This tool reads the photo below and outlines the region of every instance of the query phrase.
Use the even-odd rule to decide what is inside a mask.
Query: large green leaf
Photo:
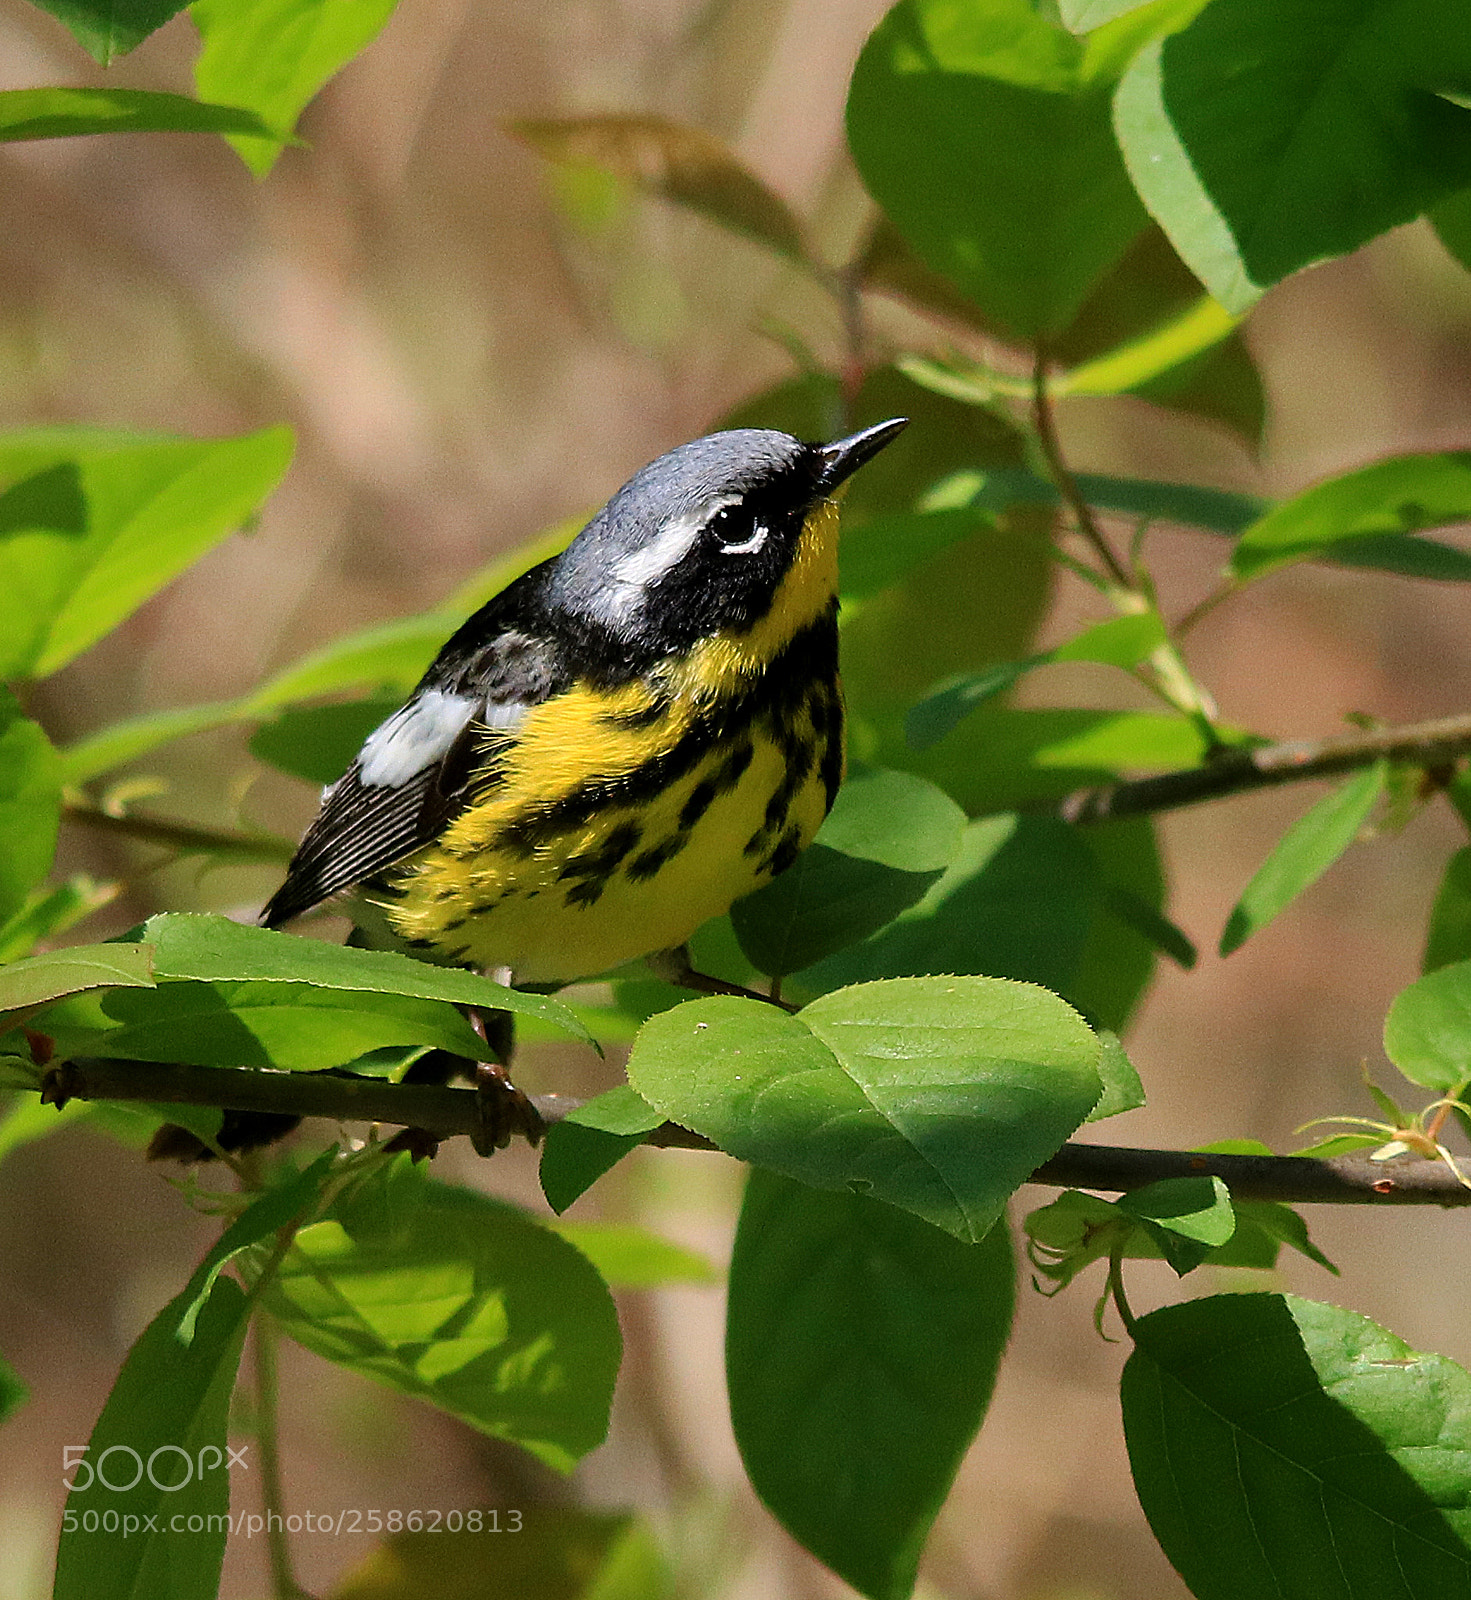
[[[867,769],[848,778],[813,844],[789,869],[770,884],[737,902],[730,913],[743,950],[759,971],[775,975],[791,973],[873,933],[921,897],[936,882],[959,850],[965,815],[944,792],[920,777],[881,769]]]
[[[690,1003],[652,1017],[637,1038],[627,1069],[634,1089],[668,1118],[705,1135],[731,1154],[820,1188],[854,1190],[903,1208],[968,1241],[980,1239],[998,1218],[1009,1194],[1077,1128],[1099,1098],[1098,1040],[1071,1008],[1042,988],[987,977],[901,978],[865,984],[822,997],[794,1017],[760,1002],[715,997]]]
[[[191,979],[203,982],[263,982],[308,985],[334,990],[408,996],[524,1013],[559,1026],[585,1040],[590,1036],[567,1007],[554,998],[512,990],[466,970],[433,966],[393,952],[363,950],[243,925],[219,916],[183,913],[160,913],[144,924],[143,938],[154,946],[154,974],[160,979]]]
[[[102,988],[125,987],[151,987],[154,982],[152,965],[154,950],[150,944],[108,944],[81,946],[36,955],[0,966],[0,1013],[23,1010],[68,996]]]
[[[1106,41],[1083,44],[1047,21],[1025,0],[901,0],[870,37],[853,72],[847,111],[848,143],[868,189],[923,259],[974,299],[991,319],[1021,338],[1059,334],[1070,324],[1095,283],[1123,254],[1148,221],[1129,182],[1109,125],[1109,96],[1118,66]]]
[[[725,1357],[732,1423],[751,1482],[767,1506],[801,1543],[872,1600],[904,1600],[912,1591],[921,1550],[965,1451],[985,1415],[1011,1322],[1015,1282],[1009,1240],[1001,1223],[976,1244],[963,1244],[916,1219],[854,1193],[822,1193],[760,1169],[750,1174],[731,1266]]]
[[[578,1250],[507,1204],[426,1178],[404,1155],[337,1204],[325,1218],[300,1232],[265,1300],[287,1333],[310,1350],[401,1392],[424,1399],[484,1432],[516,1442],[562,1472],[603,1440],[621,1347],[613,1301],[597,1272]]]
[[[1354,841],[1384,790],[1388,768],[1380,761],[1356,773],[1309,810],[1290,827],[1249,882],[1228,919],[1220,941],[1220,953],[1227,956],[1268,923],[1327,870]]]
[[[50,87],[0,91],[0,142],[30,140],[116,132],[170,131],[233,133],[269,136],[271,132],[254,112],[235,107],[212,104],[169,93],[136,90]]]
[[[24,905],[30,892],[50,871],[55,853],[60,816],[61,794],[60,762],[41,726],[23,716],[12,694],[0,687],[0,923],[10,918]]]
[[[1245,310],[1266,286],[1313,262],[1345,253],[1471,184],[1471,115],[1457,100],[1471,82],[1471,4],[1466,0],[1212,0],[1186,28],[1143,50],[1121,82],[1116,106],[1119,139],[1136,188],[1181,255],[1221,303],[1232,311]]]
[[[335,1152],[330,1152],[285,1185],[267,1192],[235,1220],[205,1257],[182,1293],[169,1302],[131,1348],[79,1463],[71,1468],[67,1509],[76,1523],[60,1537],[53,1600],[196,1600],[216,1593],[228,1530],[229,1480],[226,1434],[230,1399],[253,1298],[221,1272],[244,1251],[262,1245],[313,1208]]]
[[[1448,861],[1433,907],[1421,967],[1422,972],[1429,973],[1445,966],[1471,958],[1471,846],[1456,851]]]
[[[1330,552],[1335,544],[1367,535],[1404,535],[1427,528],[1471,520],[1471,454],[1442,452],[1395,457],[1323,482],[1278,505],[1243,532],[1233,552],[1229,569],[1238,580],[1254,578],[1289,563]]]
[[[1471,961],[1462,960],[1429,973],[1402,990],[1391,1003],[1384,1025],[1385,1054],[1411,1082],[1446,1093],[1454,1093],[1471,1078]]]
[[[287,710],[259,728],[250,740],[250,753],[274,767],[315,784],[329,784],[342,775],[355,758],[365,738],[402,703],[402,695],[396,694],[323,706]]]
[[[253,109],[278,136],[270,139],[236,136],[230,141],[257,177],[269,172],[302,110],[329,78],[374,39],[394,9],[397,0],[195,0],[190,9],[204,44],[195,66],[195,84],[202,98]]]
[[[34,0],[40,7],[63,22],[80,44],[102,65],[109,65],[114,57],[128,53],[183,8],[185,0]]]
[[[396,1046],[438,1047],[463,1057],[483,1059],[486,1047],[460,1012],[449,1003],[399,995],[328,989],[302,983],[248,982],[168,982],[155,989],[120,989],[105,997],[102,1010],[115,1026],[96,1042],[95,1053],[133,1060],[310,1071],[343,1065],[370,1051]]]
[[[794,977],[794,988],[806,993],[832,991],[846,984],[893,976],[913,977],[961,972],[1039,983],[1066,995],[1078,971],[1095,914],[1098,885],[1094,859],[1076,831],[1052,817],[1003,815],[969,823],[951,865],[918,902],[868,939],[837,951]]]
[[[1166,1307],[1138,1320],[1121,1385],[1125,1431],[1138,1495],[1158,1539],[1198,1600],[1447,1600],[1471,1594],[1471,1376],[1441,1356],[1420,1354],[1364,1316],[1293,1297],[1256,1294],[1218,1296]]]
[[[278,426],[238,438],[203,441],[133,439],[75,429],[38,430],[0,436],[0,678],[50,675],[94,642],[247,519],[274,488],[292,458],[291,431]]]

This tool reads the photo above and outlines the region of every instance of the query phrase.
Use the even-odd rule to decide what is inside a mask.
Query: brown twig
[[[1052,481],[1081,534],[1093,548],[1113,582],[1122,590],[1131,591],[1137,587],[1104,534],[1063,455],[1055,424],[1052,402],[1047,383],[1047,356],[1040,347],[1035,357],[1032,386],[1032,414],[1036,437]]]
[[[1335,775],[1373,764],[1378,759],[1427,767],[1445,764],[1471,751],[1471,715],[1461,715],[1422,723],[1318,740],[1297,740],[1250,749],[1235,747],[1203,766],[1074,792],[1055,804],[1067,821],[1084,824],[1159,812],[1281,784]]]
[[[278,863],[289,861],[294,848],[291,842],[273,835],[207,828],[167,818],[135,813],[116,813],[79,800],[68,800],[61,810],[66,819],[92,829],[184,852],[231,856],[236,859]]]
[[[291,1073],[88,1058],[63,1064],[47,1073],[45,1096],[59,1105],[72,1098],[200,1105],[241,1110],[265,1110],[344,1121],[371,1121],[421,1128],[435,1140],[478,1132],[482,1113],[475,1091],[315,1073]],[[1471,1203],[1471,1193],[1443,1163],[1411,1158],[1376,1163],[1359,1156],[1328,1158],[1207,1154],[1069,1143],[1032,1175],[1032,1183],[1121,1192],[1166,1178],[1207,1175],[1221,1176],[1237,1198],[1302,1203],[1465,1206]],[[711,1140],[668,1122],[645,1136],[644,1142],[655,1146],[714,1150]],[[531,1096],[544,1122],[562,1121],[584,1102],[563,1095]]]

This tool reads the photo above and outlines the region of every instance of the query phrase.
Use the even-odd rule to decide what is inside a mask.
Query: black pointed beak
[[[908,424],[908,418],[895,418],[870,427],[848,437],[817,447],[821,459],[820,488],[825,494],[834,490],[894,439]]]

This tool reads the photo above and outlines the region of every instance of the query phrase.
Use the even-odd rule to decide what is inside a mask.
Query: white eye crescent
[[[740,542],[723,543],[719,545],[720,554],[731,556],[753,554],[761,550],[769,537],[769,531],[765,524],[757,522],[749,536]]]

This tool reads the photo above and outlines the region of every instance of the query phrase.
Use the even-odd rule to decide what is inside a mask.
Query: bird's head
[[[768,613],[799,552],[809,517],[824,513],[830,495],[904,428],[908,419],[893,419],[828,444],[806,443],[778,430],[742,429],[717,433],[678,447],[641,469],[618,491],[557,560],[549,576],[549,598],[563,612],[578,615],[631,645],[677,652],[716,632],[747,629]]]

